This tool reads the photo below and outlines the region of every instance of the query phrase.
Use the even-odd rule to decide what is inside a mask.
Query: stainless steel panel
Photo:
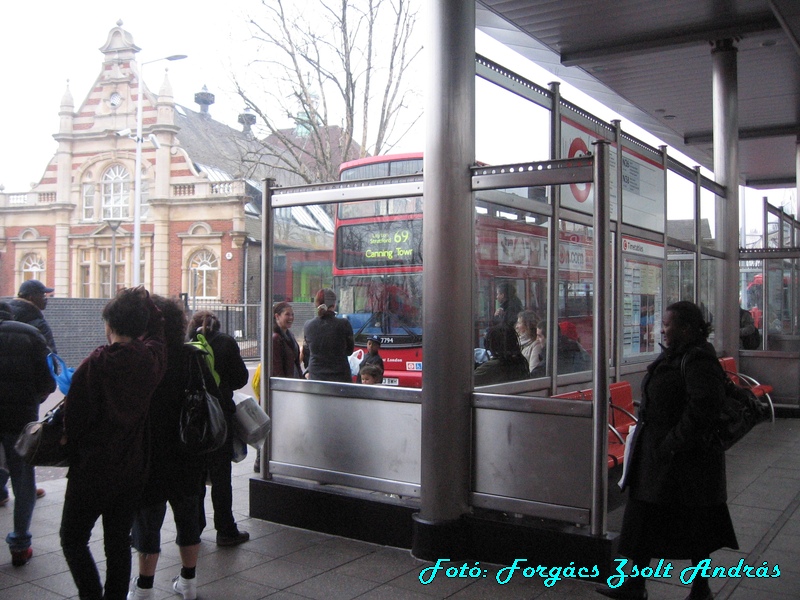
[[[349,385],[332,386],[307,384],[303,388],[329,390],[329,394],[306,391],[285,391],[272,384],[272,462],[315,469],[320,477],[327,471],[383,480],[420,485],[420,404],[415,402],[400,402],[339,396],[339,392],[361,392],[365,386]]]
[[[591,419],[592,415],[592,403],[587,401],[578,401],[569,399],[523,396],[505,396],[481,393],[474,395],[473,407],[480,408],[507,411],[580,417]]]
[[[308,482],[319,482],[325,484],[339,485],[368,491],[360,493],[381,492],[387,494],[394,494],[408,498],[419,498],[420,488],[418,484],[405,483],[372,477],[366,477],[352,474],[285,464],[272,461],[269,466],[272,476],[283,476],[306,480]]]
[[[572,507],[555,505],[484,494],[472,493],[470,499],[472,506],[487,509],[548,519],[583,525],[588,525],[590,520],[590,511]]]
[[[590,509],[592,501],[592,421],[591,417],[517,412],[502,410],[475,408],[474,489],[474,493],[490,495],[583,509]]]

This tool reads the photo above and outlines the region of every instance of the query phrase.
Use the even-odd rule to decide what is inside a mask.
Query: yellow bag
[[[253,391],[260,404],[260,392],[261,374],[262,366],[260,362],[257,367],[253,376],[252,385]]]

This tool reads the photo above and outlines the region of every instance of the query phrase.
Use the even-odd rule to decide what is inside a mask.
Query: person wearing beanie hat
[[[336,296],[331,288],[323,288],[317,292],[314,303],[317,309],[317,316],[305,323],[304,331],[303,358],[308,360],[308,368],[305,375],[307,379],[352,383],[353,380],[348,358],[354,349],[354,335],[350,322],[346,319],[336,317]]]
[[[9,301],[14,320],[29,324],[37,328],[45,338],[48,346],[53,353],[57,351],[52,331],[42,312],[46,308],[48,300],[47,294],[53,293],[55,289],[45,286],[40,280],[30,279],[21,284],[18,291],[18,297]]]

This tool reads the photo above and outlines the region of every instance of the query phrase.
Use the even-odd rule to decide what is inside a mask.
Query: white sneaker
[[[196,585],[196,578],[186,579],[181,576],[177,576],[173,581],[173,588],[177,594],[181,594],[184,600],[196,600],[197,596]]]
[[[138,577],[133,579],[131,591],[127,594],[127,600],[154,600],[154,589],[143,589],[138,587]]]

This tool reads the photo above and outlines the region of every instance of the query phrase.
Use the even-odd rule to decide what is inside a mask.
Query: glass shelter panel
[[[704,255],[701,260],[700,278],[699,285],[699,300],[698,304],[702,312],[705,319],[713,325],[714,329],[709,337],[709,339],[712,343],[718,333],[721,323],[715,320],[714,314],[716,310],[717,295],[715,293],[717,287],[717,283],[721,278],[721,272],[723,265],[721,259],[713,258]]]
[[[667,235],[673,238],[690,243],[694,242],[694,209],[695,187],[694,182],[690,181],[673,171],[669,171],[667,177]]]
[[[767,214],[767,241],[766,248],[779,248],[780,244],[780,221],[779,216],[770,211]]]
[[[755,326],[761,330],[763,327],[762,323],[763,317],[763,289],[762,260],[744,260],[739,263],[740,272],[739,293],[739,303],[741,308],[750,311],[753,317]]]
[[[701,191],[700,205],[701,213],[700,231],[701,245],[705,248],[722,249],[721,244],[723,243],[721,230],[717,230],[717,215],[722,214],[716,210],[719,205],[721,208],[722,199],[712,192],[704,188]],[[732,235],[739,235],[736,231]]]
[[[479,364],[476,373],[476,385],[486,385],[528,378],[532,364],[538,363],[540,351],[534,351],[537,323],[545,318],[548,283],[549,247],[549,219],[531,212],[510,208],[487,200],[482,192],[476,200],[475,245],[475,267],[477,286],[476,313],[474,317],[476,360]],[[514,335],[510,334],[504,338],[491,336],[487,347],[487,331],[503,327],[517,332],[519,348],[513,347]],[[497,339],[509,340],[505,346],[497,348]]]
[[[590,370],[593,338],[593,278],[594,250],[592,246],[594,239],[592,227],[562,220],[559,232],[558,263],[558,347],[557,364],[558,374],[564,374]]]
[[[476,158],[484,164],[505,164],[548,160],[550,156],[550,111],[534,103],[483,79],[476,77]]]
[[[793,229],[791,219],[787,217],[781,221],[782,229],[782,240],[781,238],[782,247],[788,248],[793,246],[793,235],[792,237]]]
[[[766,260],[766,287],[765,292],[766,314],[766,329],[768,333],[768,347],[781,340],[782,336],[791,335],[796,327],[796,316],[793,298],[793,289],[791,284],[792,272],[796,261],[789,259]]]
[[[694,297],[694,275],[695,253],[675,247],[669,247],[668,256],[664,307],[681,300],[693,301]]]

